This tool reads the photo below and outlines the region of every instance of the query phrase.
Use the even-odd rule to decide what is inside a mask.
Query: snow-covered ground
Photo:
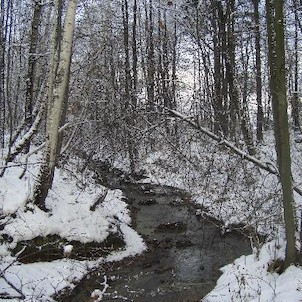
[[[28,170],[22,181],[17,177],[23,172],[20,167],[9,168],[0,180],[1,191],[0,196],[1,222],[2,228],[0,233],[13,238],[7,242],[2,242],[0,246],[0,268],[1,272],[0,285],[0,301],[53,301],[51,296],[66,287],[73,287],[76,281],[81,279],[88,271],[107,261],[117,261],[129,256],[133,256],[144,251],[146,247],[141,237],[131,227],[131,219],[127,204],[122,200],[123,196],[121,190],[109,190],[104,201],[92,212],[90,208],[101,194],[105,192],[105,188],[94,183],[92,179],[86,179],[85,188],[75,177],[63,170],[56,170],[54,184],[46,201],[50,212],[46,213],[33,205],[25,205],[38,171],[35,163],[39,160],[33,156],[30,161]],[[72,246],[68,244],[62,245],[62,259],[52,261],[23,264],[17,260],[17,255],[12,256],[11,250],[15,248],[19,241],[30,240],[39,236],[44,237],[48,235],[57,235],[69,242],[76,240],[83,243],[92,242],[101,242],[107,238],[109,234],[120,231],[125,242],[125,247],[114,251],[106,257],[88,261],[80,261],[68,258],[68,254],[72,252]],[[4,299],[5,295],[9,297],[15,297],[15,299]]]
[[[235,260],[234,263],[227,265],[221,269],[223,274],[219,279],[216,286],[213,291],[206,296],[202,301],[207,302],[236,301],[240,302],[244,301],[255,302],[267,302],[271,301],[280,302],[297,302],[302,300],[302,268],[291,265],[286,271],[281,274],[274,272],[272,265],[276,259],[284,259],[284,247],[285,243],[281,240],[280,241],[274,240],[264,245],[261,249],[259,253],[255,253],[251,255],[241,257]]]

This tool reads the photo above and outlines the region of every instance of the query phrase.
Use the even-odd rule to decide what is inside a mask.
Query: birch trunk
[[[49,95],[52,96],[47,123],[48,123],[46,145],[44,153],[44,162],[41,167],[38,179],[35,185],[33,199],[34,203],[43,210],[47,210],[45,202],[48,192],[52,185],[54,172],[57,160],[57,156],[59,152],[58,148],[59,136],[59,127],[62,116],[61,115],[62,109],[66,95],[66,89],[68,88],[68,84],[70,69],[70,60],[72,52],[72,45],[75,20],[75,16],[77,4],[77,0],[69,0],[61,44],[59,59],[56,68],[51,68],[49,83],[51,84],[52,88]]]

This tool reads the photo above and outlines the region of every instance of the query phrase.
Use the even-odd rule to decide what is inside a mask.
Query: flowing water
[[[197,302],[213,288],[220,274],[219,268],[231,262],[242,254],[247,254],[251,252],[249,240],[240,234],[233,232],[222,235],[219,228],[215,224],[196,215],[196,209],[185,193],[173,188],[153,185],[123,184],[118,187],[123,190],[133,214],[133,226],[144,238],[148,246],[148,251],[137,257],[124,260],[118,263],[108,264],[84,278],[74,290],[57,301],[69,301],[76,302],[90,301],[89,297],[94,288],[103,289],[102,283],[106,277],[109,286],[101,301],[170,302]]]

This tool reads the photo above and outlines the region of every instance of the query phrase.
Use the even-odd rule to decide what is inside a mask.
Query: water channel
[[[136,258],[126,259],[118,263],[110,263],[87,276],[79,283],[71,293],[61,297],[59,301],[64,302],[70,301],[77,302],[89,301],[90,293],[96,288],[102,289],[101,284],[106,276],[109,287],[101,301],[111,302],[116,301],[155,302],[197,302],[213,288],[220,274],[219,268],[243,254],[247,254],[251,252],[249,240],[237,232],[222,234],[220,230],[216,225],[196,214],[196,208],[190,201],[190,197],[185,193],[174,188],[155,185],[123,183],[118,186],[123,190],[133,214],[133,226],[145,240],[149,250]]]

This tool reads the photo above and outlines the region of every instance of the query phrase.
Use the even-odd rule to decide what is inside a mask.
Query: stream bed
[[[197,302],[213,289],[220,274],[219,268],[231,262],[241,255],[251,253],[250,243],[247,238],[236,232],[232,232],[222,235],[220,230],[216,225],[196,214],[196,208],[190,201],[190,197],[183,192],[174,188],[145,184],[136,184],[124,183],[119,186],[125,195],[132,211],[133,227],[144,238],[149,250],[137,257],[126,259],[117,263],[109,263],[88,275],[70,292],[61,297],[58,301],[75,302],[92,301],[89,297],[94,289],[103,289],[104,278],[109,286],[101,301],[168,302]]]

